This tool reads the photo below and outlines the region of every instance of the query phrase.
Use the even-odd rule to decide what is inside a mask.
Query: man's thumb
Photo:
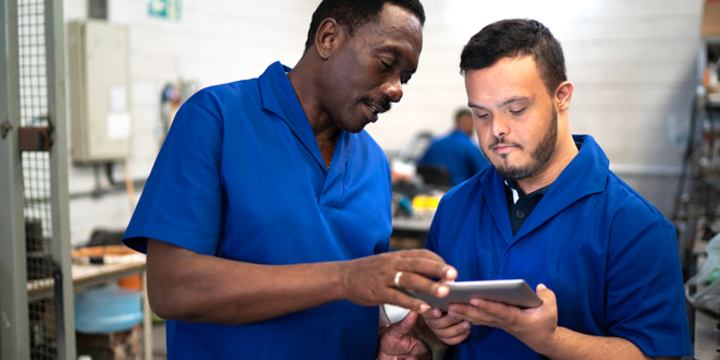
[[[419,314],[413,311],[410,311],[401,321],[396,324],[397,326],[393,327],[394,335],[401,336],[405,335],[410,334],[416,323],[418,319]]]

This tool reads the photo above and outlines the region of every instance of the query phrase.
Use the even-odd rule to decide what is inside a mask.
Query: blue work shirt
[[[389,251],[391,190],[389,165],[383,151],[365,131],[356,133],[340,132],[329,171],[325,166],[314,134],[286,73],[289,69],[276,61],[259,78],[211,87],[200,91],[181,107],[155,163],[137,208],[124,236],[125,244],[145,253],[148,238],[161,240],[202,254],[257,264],[278,265],[348,260]],[[319,307],[251,324],[234,326],[174,321],[167,321],[168,359],[372,359],[376,356],[379,317],[378,306],[362,307],[347,301],[337,301]],[[228,278],[228,287],[241,280]]]
[[[558,325],[588,335],[620,337],[628,340],[640,348],[645,355],[653,357],[683,356],[692,353],[675,229],[656,209],[610,171],[608,159],[592,136],[573,136],[582,146],[578,154],[558,177],[514,236],[511,229],[503,179],[492,166],[486,168],[472,179],[448,192],[441,201],[430,230],[426,245],[458,270],[458,280],[524,279],[533,289],[541,282],[556,294],[559,318]],[[473,326],[469,337],[446,353],[446,359],[544,359],[504,330],[483,326]]]
[[[417,163],[443,166],[448,169],[452,186],[457,185],[471,178],[489,164],[478,147],[473,143],[468,135],[458,129],[447,136],[433,142],[426,152]]]

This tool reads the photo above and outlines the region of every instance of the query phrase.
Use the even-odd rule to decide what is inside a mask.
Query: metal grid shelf
[[[25,191],[26,247],[28,287],[53,287],[53,261],[51,249],[52,235],[52,218],[50,170],[50,154],[46,152],[22,152],[23,183]],[[43,127],[49,126],[48,115],[48,87],[46,55],[45,0],[18,0],[18,42],[20,89],[20,114],[22,126]],[[29,290],[28,318],[30,330],[30,358],[41,360],[58,358],[57,343],[56,314],[54,292],[35,298],[31,296]]]
[[[36,359],[75,359],[72,302],[72,290],[70,286],[69,221],[67,213],[67,154],[65,119],[65,80],[63,0],[5,0],[0,8],[0,18],[5,19],[4,26],[0,27],[0,107],[7,116],[2,123],[0,142],[0,211],[8,216],[0,217],[0,236],[8,241],[0,241],[0,266],[7,270],[0,279],[0,306],[3,310],[2,322],[13,325],[13,331],[0,331],[1,343],[0,358],[25,360]],[[39,288],[52,288],[52,292],[35,296]]]

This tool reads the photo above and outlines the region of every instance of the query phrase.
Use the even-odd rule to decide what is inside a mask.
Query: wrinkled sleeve
[[[157,239],[203,254],[215,254],[220,240],[223,221],[222,216],[222,191],[220,174],[223,130],[219,115],[197,103],[191,98],[178,112],[151,172],[137,207],[127,228],[124,237],[125,244],[138,251],[146,253],[147,239]]]

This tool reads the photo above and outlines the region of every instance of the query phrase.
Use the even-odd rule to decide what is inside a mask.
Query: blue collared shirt
[[[391,190],[389,165],[383,151],[366,132],[340,133],[329,171],[325,166],[314,134],[286,73],[289,69],[276,61],[259,78],[206,88],[192,97],[180,109],[157,159],[124,238],[127,245],[145,253],[148,238],[161,240],[200,253],[243,262],[276,265],[348,260],[389,251]],[[169,359],[373,359],[376,353],[379,315],[377,307],[362,307],[346,301],[338,301],[323,306],[251,324],[231,326],[175,321],[167,321]],[[228,287],[238,280],[228,278]]]
[[[656,209],[609,170],[609,161],[592,136],[574,136],[582,145],[578,154],[563,171],[521,226],[517,234],[513,235],[508,212],[504,180],[490,165],[469,181],[453,189],[443,197],[430,230],[426,247],[437,253],[458,270],[458,280],[523,279],[534,289],[540,282],[556,293],[559,319],[558,325],[584,334],[625,338],[639,347],[645,355],[653,357],[683,356],[692,353],[675,229]],[[446,353],[446,359],[540,359],[544,358],[504,331],[484,326],[473,326],[469,338]]]

